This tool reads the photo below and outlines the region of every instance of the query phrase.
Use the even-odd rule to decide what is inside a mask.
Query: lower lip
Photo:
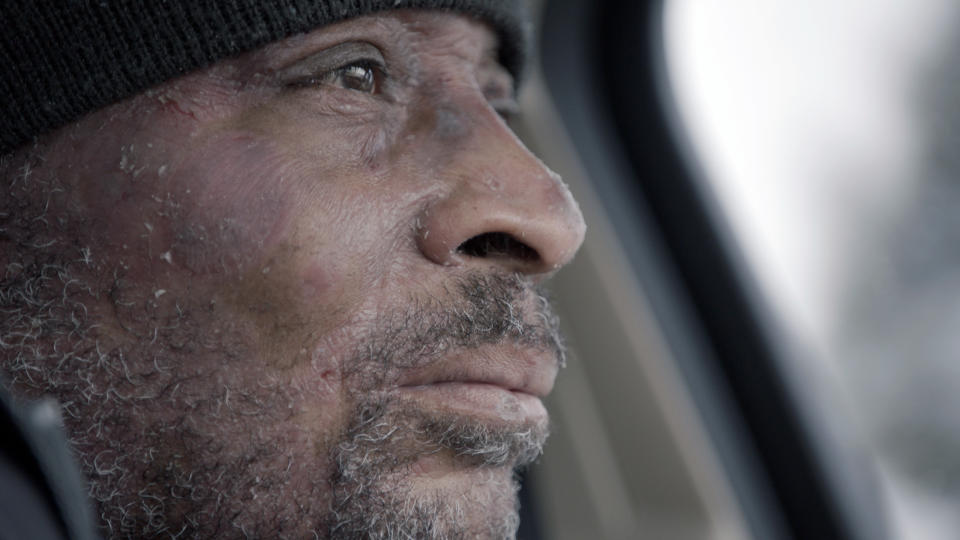
[[[446,382],[414,386],[405,386],[400,388],[401,395],[417,401],[420,405],[433,407],[460,414],[498,418],[504,422],[533,421],[541,421],[547,418],[547,413],[540,399],[533,395],[521,392],[511,391],[495,385],[480,383]]]

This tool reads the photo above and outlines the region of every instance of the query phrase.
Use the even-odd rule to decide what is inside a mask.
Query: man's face
[[[570,260],[582,240],[585,225],[566,187],[520,144],[497,112],[512,107],[512,78],[496,61],[496,38],[484,25],[456,15],[421,12],[396,12],[348,21],[284,41],[179,79],[96,113],[57,134],[13,176],[8,207],[0,213],[10,234],[3,244],[5,310],[30,316],[6,318],[3,329],[7,375],[22,392],[57,394],[106,529],[113,536],[199,536],[362,537],[384,535],[491,537],[510,535],[516,524],[514,468],[538,455],[548,420],[539,398],[549,392],[562,359],[553,316],[533,286]]]

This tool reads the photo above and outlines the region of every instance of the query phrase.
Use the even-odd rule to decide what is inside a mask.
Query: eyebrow
[[[282,70],[285,66],[289,66],[323,50],[336,46],[341,42],[354,41],[365,41],[357,33],[366,32],[379,36],[395,34],[400,22],[390,17],[379,17],[375,15],[369,15],[324,26],[305,33],[297,34],[276,42],[270,43],[250,53],[250,59],[259,66],[258,71],[271,72]]]

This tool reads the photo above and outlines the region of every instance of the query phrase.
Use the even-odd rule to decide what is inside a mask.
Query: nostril
[[[499,232],[492,232],[474,236],[458,246],[457,252],[464,255],[483,258],[509,258],[526,262],[535,262],[540,260],[540,256],[536,250],[507,233]]]

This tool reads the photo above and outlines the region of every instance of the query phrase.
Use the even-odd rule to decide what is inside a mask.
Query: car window
[[[955,538],[960,526],[960,366],[960,195],[960,104],[960,5],[952,0],[872,0],[781,2],[706,2],[670,0],[664,10],[665,57],[670,88],[705,190],[715,199],[759,289],[781,323],[801,370],[815,369],[827,384],[806,389],[811,399],[828,401],[850,428],[844,435],[849,444],[867,444],[898,538],[929,540]]]

